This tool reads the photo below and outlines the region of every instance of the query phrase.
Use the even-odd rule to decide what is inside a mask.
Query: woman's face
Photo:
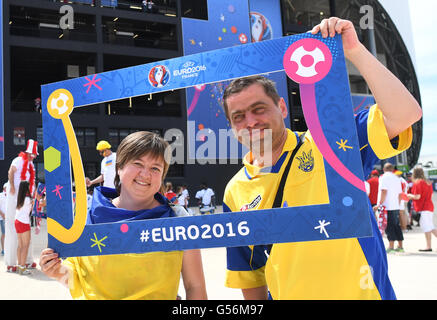
[[[145,155],[137,159],[132,160],[127,163],[120,169],[118,169],[118,174],[120,178],[121,188],[120,197],[128,197],[139,202],[144,201],[146,202],[153,198],[155,193],[159,192],[161,186],[164,169],[164,162],[163,158],[157,158],[150,155]]]

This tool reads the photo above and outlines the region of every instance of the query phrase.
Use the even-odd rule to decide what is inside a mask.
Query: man
[[[215,195],[213,190],[210,187],[209,189],[206,183],[202,183],[201,186],[201,190],[198,191],[195,196],[198,201],[198,203],[200,214],[203,214],[207,212],[214,213],[214,199]]]
[[[116,153],[111,151],[111,145],[107,141],[103,140],[98,142],[96,149],[103,158],[101,165],[101,174],[91,182],[89,178],[86,178],[86,184],[89,188],[91,185],[98,184],[103,182],[103,186],[106,187],[115,189],[114,181],[115,175]]]
[[[7,203],[5,221],[5,262],[8,272],[16,272],[17,256],[17,250],[18,242],[15,227],[15,217],[17,201],[17,197],[20,181],[24,180],[29,181],[30,186],[29,188],[31,196],[34,194],[35,186],[35,169],[33,161],[38,155],[37,146],[37,142],[29,138],[25,152],[21,152],[12,162],[9,169],[8,174]],[[28,268],[35,268],[36,266],[32,258],[32,246],[30,245],[26,264]]]
[[[143,0],[142,3],[143,7],[143,11],[149,13],[155,13],[156,11],[155,5],[153,1],[151,1]]]
[[[382,239],[370,208],[373,237],[292,243],[274,243],[267,259],[264,246],[233,247],[227,249],[227,266],[226,287],[241,288],[246,299],[266,299],[269,291],[273,299],[396,299],[388,276],[386,256]],[[288,112],[284,99],[278,96],[276,89],[270,81],[262,77],[251,77],[233,81],[226,89],[223,98],[225,111],[231,126],[239,141],[245,143],[251,151],[243,159],[244,166],[231,180],[226,187],[223,204],[224,212],[247,210],[247,204],[258,198],[256,206],[250,206],[255,210],[271,208],[284,167],[298,143],[303,142],[295,157],[311,153],[314,160],[314,166],[305,171],[300,169],[297,161],[293,162],[284,189],[284,196],[280,205],[287,201],[288,207],[329,203],[323,159],[308,131],[303,139],[302,133],[295,133],[285,128],[284,120]],[[422,114],[419,105],[404,86],[376,59],[371,55],[359,41],[352,22],[333,17],[325,20],[311,31],[314,35],[320,31],[324,38],[340,33],[342,37],[345,55],[357,68],[366,80],[378,104],[357,114],[356,121],[365,175],[369,172],[378,158],[388,158],[408,148],[411,142],[411,125],[420,119]],[[265,159],[271,159],[272,169],[270,173],[261,172]],[[251,145],[262,145],[256,151]],[[271,138],[269,146],[266,136]],[[391,142],[398,144],[394,148]]]
[[[379,178],[379,174],[378,170],[373,170],[371,173],[371,177],[367,181],[369,184],[370,189],[369,196],[370,202],[372,206],[372,207],[376,205],[377,201],[378,194]]]
[[[386,163],[383,168],[384,174],[380,177],[379,184],[378,200],[376,207],[383,205],[387,211],[387,226],[385,231],[389,242],[389,246],[387,249],[387,253],[395,251],[393,242],[398,241],[398,247],[396,251],[403,252],[403,239],[404,241],[402,230],[400,226],[400,204],[402,189],[401,182],[394,172],[394,165],[390,163]]]

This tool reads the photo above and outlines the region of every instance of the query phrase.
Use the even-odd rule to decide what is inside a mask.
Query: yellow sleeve
[[[83,291],[81,285],[80,277],[78,273],[78,264],[79,266],[78,259],[81,259],[77,257],[71,257],[64,260],[63,260],[62,264],[70,269],[71,273],[71,274],[68,281],[68,288],[73,299],[84,299]]]
[[[370,108],[368,118],[367,132],[369,144],[372,149],[376,155],[380,159],[385,159],[393,157],[401,153],[406,150],[411,146],[412,138],[412,128],[411,126],[399,134],[398,139],[398,144],[397,148],[394,148],[388,136],[386,128],[384,123],[383,114],[379,108],[376,104]]]
[[[249,271],[235,271],[227,270],[226,277],[225,286],[231,288],[247,289],[261,287],[267,285],[265,278],[265,268],[264,266],[258,269]]]

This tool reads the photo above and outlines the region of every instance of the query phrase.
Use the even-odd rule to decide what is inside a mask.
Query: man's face
[[[28,156],[31,161],[33,161],[37,156],[37,155],[32,153],[28,153]]]
[[[100,156],[105,157],[106,157],[108,149],[103,149],[105,150],[99,150],[99,152]]]
[[[230,124],[240,143],[252,150],[254,146],[258,145],[263,150],[267,151],[266,148],[273,147],[268,145],[268,138],[266,129],[271,129],[271,140],[274,145],[284,133],[285,129],[284,119],[288,113],[285,102],[282,97],[277,104],[266,94],[263,87],[259,84],[255,83],[238,93],[231,95],[227,100],[228,112]]]

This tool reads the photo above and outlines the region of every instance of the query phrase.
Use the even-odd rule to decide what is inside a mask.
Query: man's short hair
[[[275,83],[271,80],[263,76],[258,75],[252,76],[233,80],[227,87],[223,95],[223,101],[225,114],[228,120],[229,120],[227,100],[231,95],[239,93],[248,87],[254,84],[259,84],[263,87],[266,94],[268,96],[272,99],[275,104],[278,104],[280,97],[277,91]]]
[[[384,168],[383,166],[384,171],[390,172],[394,170],[394,165],[390,163],[388,163],[384,164]]]

